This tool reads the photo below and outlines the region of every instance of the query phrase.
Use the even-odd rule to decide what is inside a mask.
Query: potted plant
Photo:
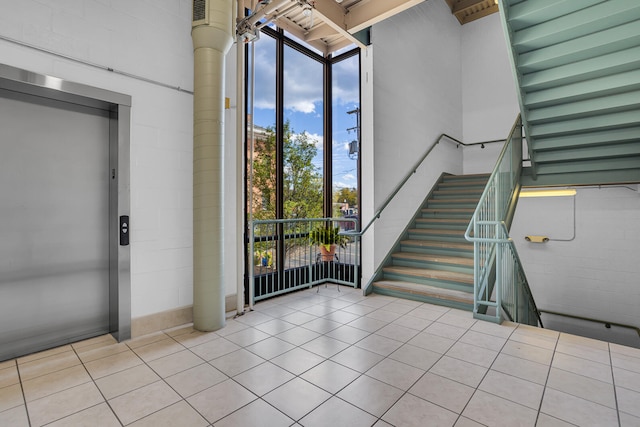
[[[254,264],[258,266],[267,267],[271,267],[273,263],[272,257],[272,253],[271,252],[266,250],[262,250],[262,251],[259,250],[254,252]]]
[[[321,225],[313,229],[309,234],[310,245],[319,245],[322,261],[332,261],[334,257],[337,245],[344,248],[349,241],[349,236],[339,235],[339,227],[328,227]]]

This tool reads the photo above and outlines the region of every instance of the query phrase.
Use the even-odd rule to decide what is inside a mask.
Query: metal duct
[[[192,22],[192,37],[194,49],[194,111],[193,168],[193,241],[194,285],[193,306],[194,328],[201,331],[213,331],[225,326],[224,247],[224,113],[225,56],[232,44],[235,27],[233,16],[234,0],[206,0],[204,19],[201,9],[201,0],[194,0],[194,15],[198,20]]]

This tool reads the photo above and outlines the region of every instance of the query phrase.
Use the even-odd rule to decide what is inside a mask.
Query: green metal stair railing
[[[508,233],[508,229],[512,220],[520,189],[519,181],[522,168],[523,132],[522,121],[519,114],[512,129],[465,233],[465,238],[474,243],[474,304],[473,313],[475,318],[501,323],[504,318],[520,323],[542,326],[541,320],[514,244]],[[492,308],[495,314],[486,314]]]

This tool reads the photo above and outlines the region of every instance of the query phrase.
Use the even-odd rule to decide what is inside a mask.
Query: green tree
[[[342,216],[341,209],[345,202],[352,208],[357,206],[358,202],[358,197],[356,188],[343,187],[334,192],[334,198],[333,202],[334,210],[334,216]]]
[[[253,192],[253,204],[250,208],[255,219],[262,220],[275,218],[276,176],[276,150],[275,130],[271,127],[267,127],[264,132],[256,132],[256,138],[254,143],[253,164],[253,188],[248,190]]]
[[[283,161],[284,171],[283,182],[284,218],[315,218],[322,217],[323,195],[323,187],[322,176],[312,161],[318,152],[315,142],[307,132],[296,134],[288,121],[284,123],[283,148]],[[274,127],[267,127],[263,136],[258,136],[255,144],[253,184],[254,188],[254,218],[259,219],[274,219],[276,202],[276,137]]]
[[[337,203],[348,203],[350,207],[357,206],[357,190],[354,188],[343,187],[336,192],[335,199]]]
[[[317,153],[315,142],[306,131],[294,136],[292,129],[290,133],[286,131],[289,127],[288,121],[285,125],[284,162],[284,177],[283,181],[284,191],[284,218],[318,218],[323,216],[323,187],[322,176],[319,172],[317,167],[313,164],[313,160]]]

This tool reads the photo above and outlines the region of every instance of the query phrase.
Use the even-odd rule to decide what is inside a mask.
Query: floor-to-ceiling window
[[[249,123],[247,147],[248,207],[254,219],[313,218],[357,213],[358,194],[359,118],[360,114],[359,49],[354,49],[333,57],[325,57],[287,37],[285,32],[269,27],[264,29],[260,38],[254,45],[255,53],[248,54],[249,67],[254,62],[253,84],[250,77],[247,86]]]
[[[273,219],[277,217],[276,211],[277,189],[276,169],[277,159],[276,122],[276,67],[274,66],[277,50],[276,40],[271,37],[261,37],[253,46],[254,52],[248,56],[250,68],[255,61],[254,83],[248,85],[247,90],[249,112],[253,111],[253,115],[247,122],[251,124],[247,133],[247,159],[249,159],[247,174],[249,181],[247,187],[247,202],[248,210],[255,219]],[[252,97],[252,90],[256,93]]]
[[[360,130],[360,83],[359,79],[360,59],[357,51],[353,50],[337,56],[332,61],[332,83],[331,87],[332,99],[332,194],[333,203],[332,214],[335,217],[359,218],[359,168]]]
[[[283,89],[283,194],[283,218],[323,218],[323,171],[324,167],[323,152],[324,129],[323,114],[323,73],[324,63],[289,46],[284,46]]]
[[[247,75],[247,211],[248,221],[283,220],[345,216],[357,217],[358,195],[358,168],[357,153],[350,153],[344,146],[355,147],[351,142],[358,139],[358,119],[360,91],[359,78],[359,50],[355,49],[335,57],[323,56],[317,51],[288,38],[286,33],[271,25],[262,29],[260,38],[247,48],[249,71]],[[253,241],[253,253],[247,255],[248,264],[257,268],[256,274],[266,274],[273,270],[293,269],[310,256],[292,237],[305,234],[294,225],[272,223],[264,224],[260,234],[268,237]],[[345,192],[349,193],[350,209],[336,210],[336,191],[344,198]]]

